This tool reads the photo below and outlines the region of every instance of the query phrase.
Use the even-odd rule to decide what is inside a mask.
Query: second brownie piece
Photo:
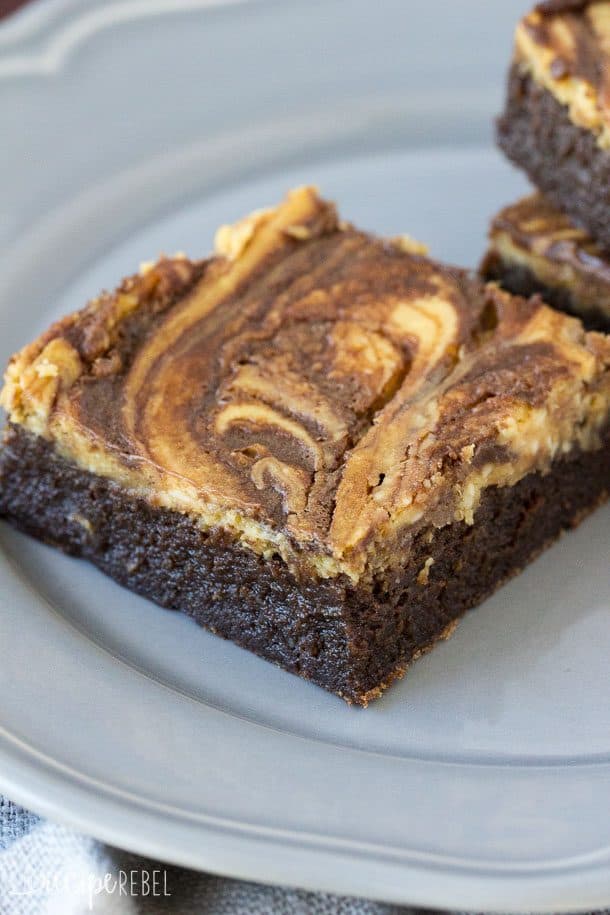
[[[524,169],[540,190],[544,192],[553,204],[567,213],[576,224],[585,229],[604,250],[610,251],[610,5],[608,0],[588,2],[550,2],[541,4],[519,23],[516,34],[514,58],[510,74],[506,109],[498,124],[498,139],[501,147],[511,160]]]
[[[491,224],[489,249],[480,270],[486,279],[498,281],[507,291],[526,296],[539,292],[548,304],[581,318],[588,328],[610,332],[610,261],[584,231],[574,226],[565,214],[558,210],[542,195],[537,193],[529,196],[501,210]]]

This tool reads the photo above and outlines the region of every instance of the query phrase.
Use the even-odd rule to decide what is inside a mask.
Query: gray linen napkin
[[[204,874],[156,862],[106,846],[63,827],[41,819],[0,796],[0,915],[86,915],[91,912],[101,915],[268,915],[415,915],[415,910],[372,902],[286,888],[272,887]]]

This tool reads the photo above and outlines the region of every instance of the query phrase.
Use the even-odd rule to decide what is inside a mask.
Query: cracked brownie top
[[[557,100],[568,109],[569,115],[574,124],[593,131],[601,148],[610,148],[610,2],[605,0],[551,0],[540,4],[518,24],[515,39],[515,62],[523,72],[529,73],[533,79],[554,95]]]
[[[87,470],[111,478],[157,505],[188,513],[204,528],[220,527],[262,555],[280,554],[293,568],[328,577],[344,573],[354,580],[403,558],[410,535],[421,527],[473,520],[482,490],[491,485],[511,485],[533,470],[546,470],[554,459],[573,448],[596,449],[610,406],[610,340],[599,334],[585,334],[579,322],[546,307],[540,300],[514,298],[471,274],[430,261],[409,238],[382,241],[339,221],[334,207],[309,187],[292,191],[283,203],[218,231],[216,257],[194,263],[181,255],[146,265],[114,293],[102,295],[77,314],[64,319],[11,359],[1,400],[13,422],[53,441],[59,453]]]

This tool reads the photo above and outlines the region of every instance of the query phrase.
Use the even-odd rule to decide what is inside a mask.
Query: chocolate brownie
[[[491,223],[489,248],[481,267],[481,273],[487,280],[495,280],[512,293],[528,296],[539,292],[548,304],[580,317],[587,328],[610,332],[610,260],[584,231],[574,226],[567,216],[553,206],[542,194],[535,193],[501,210]]]
[[[408,238],[381,241],[339,220],[333,206],[306,187],[291,193],[281,205],[219,230],[216,256],[203,261],[164,257],[59,323],[11,359],[1,399],[9,417],[0,458],[0,514],[31,534],[91,561],[124,585],[353,702],[364,705],[404,671],[411,661],[452,630],[455,621],[607,497],[609,485],[610,341],[535,299],[516,298],[470,273],[429,261]]]
[[[606,251],[610,252],[610,5],[607,0],[595,2],[543,4],[522,19],[516,31],[514,57],[510,73],[505,111],[498,123],[498,143],[512,161],[522,168],[556,207],[564,211],[578,227],[582,228]]]

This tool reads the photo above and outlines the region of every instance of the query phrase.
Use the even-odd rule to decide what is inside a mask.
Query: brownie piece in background
[[[581,318],[586,327],[610,333],[610,257],[606,256],[584,231],[574,226],[566,215],[559,211],[541,193],[535,193],[501,210],[492,221],[489,236],[489,247],[481,267],[483,278],[497,281],[510,292],[525,296],[540,293],[548,304]]]
[[[554,205],[568,214],[574,224],[582,228],[605,250],[610,252],[610,1],[594,0],[590,2],[553,2],[541,4],[522,19],[517,28],[505,110],[498,123],[497,135],[500,146],[512,161],[523,169]]]

